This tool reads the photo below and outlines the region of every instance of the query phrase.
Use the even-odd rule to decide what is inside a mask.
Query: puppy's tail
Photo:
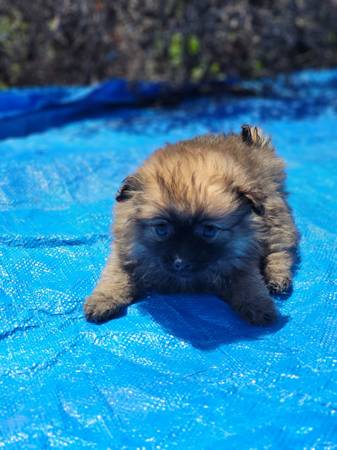
[[[266,148],[273,149],[272,143],[271,142],[271,138],[267,135],[259,128],[248,124],[241,125],[241,138],[247,145]]]

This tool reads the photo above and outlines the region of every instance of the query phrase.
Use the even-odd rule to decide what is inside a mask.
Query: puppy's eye
[[[202,237],[206,239],[214,239],[218,234],[220,230],[217,226],[209,224],[204,224],[202,225],[198,225],[196,229],[196,233]]]
[[[204,225],[202,231],[203,237],[208,238],[214,238],[218,233],[218,228],[212,225]]]
[[[156,233],[159,237],[164,238],[169,236],[171,230],[169,225],[170,224],[162,222],[164,223],[160,223],[153,225],[153,227]]]

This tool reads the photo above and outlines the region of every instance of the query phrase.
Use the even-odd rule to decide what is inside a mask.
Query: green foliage
[[[258,60],[254,60],[256,61],[253,61],[253,73],[255,76],[259,76],[263,70],[263,65],[262,61]]]
[[[10,48],[11,45],[17,40],[23,37],[27,30],[27,25],[22,19],[21,15],[18,11],[14,10],[11,16],[0,16],[0,44],[6,48]]]
[[[216,62],[213,62],[210,67],[210,73],[215,76],[220,74],[221,70],[220,68],[220,64]]]
[[[332,44],[337,44],[337,32],[333,31],[331,31],[328,35],[328,42]]]
[[[196,35],[192,35],[188,37],[187,44],[187,48],[190,55],[197,55],[200,51],[200,46],[201,48],[200,42],[197,36]]]
[[[182,63],[183,55],[183,44],[184,42],[183,37],[181,33],[176,32],[172,35],[169,47],[169,55],[170,61],[173,65],[178,66]]]
[[[205,69],[204,71],[204,67],[200,65],[200,66],[193,67],[192,71],[191,72],[191,80],[196,83],[201,81],[204,75]]]
[[[317,3],[313,0],[279,0],[275,2],[257,2],[253,0],[205,0],[201,1],[169,0],[158,2],[151,0],[74,0],[68,1],[42,0],[0,0],[0,87],[16,85],[49,84],[83,84],[113,77],[122,77],[132,80],[162,80],[177,84],[190,81],[200,82],[226,78],[226,76],[259,77],[302,68],[337,66],[337,0],[321,1],[317,15]]]
[[[25,47],[28,27],[27,23],[23,20],[22,16],[18,10],[13,9],[10,15],[6,15],[0,16],[0,52],[3,56],[3,60],[6,65],[6,72],[1,71],[0,88],[8,85],[6,84],[15,84],[20,77],[22,68],[20,61],[22,55],[25,51]]]

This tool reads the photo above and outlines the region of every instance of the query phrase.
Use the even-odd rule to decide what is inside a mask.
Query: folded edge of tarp
[[[255,81],[241,81],[237,79],[232,79],[204,84],[187,84],[178,87],[167,83],[142,81],[138,82],[131,82],[121,79],[114,79],[91,86],[63,87],[43,87],[17,88],[0,91],[0,139],[13,136],[25,135],[34,132],[37,124],[39,129],[43,129],[49,126],[57,126],[81,114],[85,115],[97,111],[115,107],[143,105],[158,101],[169,102],[173,99],[181,98],[202,93],[217,92],[225,92],[249,95],[287,99],[299,99],[308,98],[309,92],[311,100],[317,102],[332,102],[335,97],[337,86],[337,69],[330,69],[317,72],[308,70],[295,73],[291,75],[281,75],[273,79],[266,78]]]
[[[143,81],[131,82],[121,79],[115,79],[90,86],[58,87],[38,87],[16,88],[0,91],[0,119],[37,111],[52,107],[70,105],[88,104],[95,105],[124,105],[136,104],[140,102],[153,100],[175,94],[201,92],[216,89],[231,90],[232,86],[241,87],[244,92],[248,91],[262,93],[273,89],[274,94],[298,96],[309,88],[312,92],[313,83],[318,90],[331,87],[335,90],[337,85],[337,68],[317,72],[309,70],[297,72],[291,75],[281,75],[275,78],[265,78],[258,80],[248,81],[233,79],[209,83],[205,85],[197,84],[186,84],[178,87],[167,83]]]
[[[54,108],[59,106],[89,104],[93,105],[104,104],[132,104],[144,99],[154,98],[164,91],[165,86],[159,83],[150,83],[142,82],[130,84],[123,80],[116,79],[95,85],[84,87],[79,86],[75,87],[34,87],[4,90],[0,94],[0,119],[18,116],[24,114],[35,112],[50,108]]]

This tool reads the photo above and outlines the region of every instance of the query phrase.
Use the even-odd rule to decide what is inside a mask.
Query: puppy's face
[[[156,160],[151,164],[145,165],[136,176],[128,178],[117,198],[127,209],[127,219],[130,228],[125,227],[132,260],[137,260],[144,273],[152,275],[154,282],[165,278],[172,283],[186,283],[199,279],[227,273],[234,267],[239,267],[253,242],[251,226],[251,214],[253,205],[248,197],[241,193],[226,174],[227,167],[219,166],[218,158],[204,157],[194,153],[179,153],[179,160],[175,160],[174,152],[163,155],[168,157],[167,161]]]
[[[189,211],[179,211],[170,205],[167,209],[161,209],[151,216],[146,218],[139,217],[135,223],[137,248],[139,252],[139,256],[156,265],[175,278],[188,279],[208,273],[220,271],[225,272],[243,255],[249,242],[248,219],[246,208],[238,208],[224,216],[218,217],[209,215],[203,210],[193,213]]]

